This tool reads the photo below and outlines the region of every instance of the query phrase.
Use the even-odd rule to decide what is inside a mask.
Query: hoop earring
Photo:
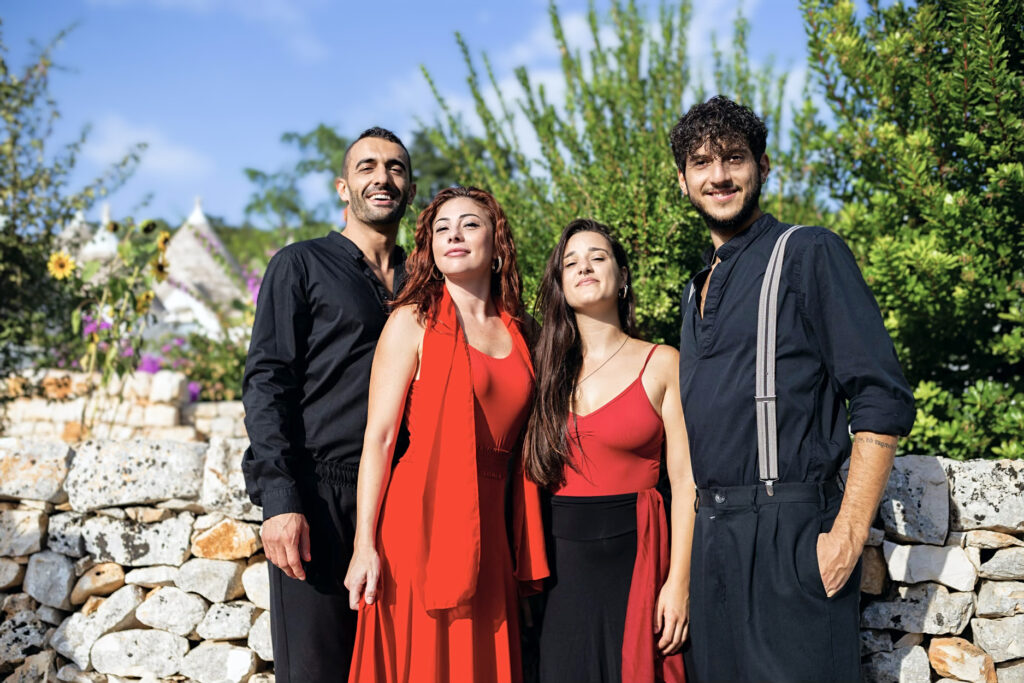
[[[443,275],[436,266],[434,263],[431,268],[431,279],[439,281],[443,281],[444,277]]]
[[[497,273],[501,271],[503,264],[503,259],[499,254],[492,263],[492,272]]]
[[[627,297],[629,289],[629,285],[625,284],[621,290],[619,290],[619,298],[625,300]]]

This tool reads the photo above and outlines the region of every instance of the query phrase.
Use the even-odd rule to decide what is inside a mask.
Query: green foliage
[[[908,378],[918,387],[919,421],[905,448],[962,458],[985,456],[1020,457],[1024,451],[1021,406],[1024,399],[1024,252],[1019,234],[1024,215],[1024,3],[1016,0],[998,3],[985,0],[924,0],[911,7],[898,3],[882,8],[874,1],[862,21],[855,18],[853,2],[803,0],[811,63],[835,122],[815,135],[810,152],[829,194],[842,205],[830,224],[852,247],[879,302]]]
[[[491,190],[508,214],[514,230],[529,301],[536,289],[546,260],[563,226],[576,217],[590,217],[611,225],[631,255],[641,334],[658,342],[677,338],[679,301],[686,282],[701,266],[700,252],[709,244],[706,227],[680,193],[667,136],[692,94],[686,35],[690,17],[690,2],[661,5],[656,22],[648,20],[634,2],[612,2],[606,22],[591,5],[587,15],[593,47],[584,54],[567,42],[557,8],[550,6],[551,25],[561,57],[564,94],[560,102],[551,101],[544,86],[533,83],[525,67],[515,72],[524,96],[514,105],[499,88],[487,56],[483,56],[483,80],[462,36],[456,36],[468,69],[468,82],[482,134],[477,138],[450,108],[424,69],[444,116],[428,133],[443,155],[452,161],[461,181]],[[784,76],[774,75],[771,66],[756,71],[746,62],[746,22],[740,17],[735,25],[734,58],[716,52],[714,76],[717,90],[766,112],[777,130]],[[539,145],[539,158],[528,158],[516,132],[520,116]],[[800,174],[782,168],[782,174],[795,184],[801,180]],[[611,24],[613,39],[602,40],[602,24]],[[487,105],[486,89],[496,92],[497,107]],[[812,213],[817,211],[812,192],[805,205]]]
[[[21,71],[7,62],[7,49],[0,34],[0,292],[0,377],[47,354],[52,347],[72,342],[75,334],[59,321],[68,321],[82,302],[81,294],[49,276],[46,263],[56,247],[56,236],[62,226],[70,221],[76,210],[87,210],[95,200],[120,184],[133,171],[143,146],[138,146],[99,178],[77,192],[68,190],[68,180],[87,135],[85,130],[74,142],[55,148],[51,143],[52,123],[59,117],[57,106],[48,91],[53,49],[67,33],[63,31]]]
[[[195,396],[200,400],[209,401],[237,400],[240,396],[249,337],[237,340],[230,335],[218,341],[199,334],[191,334],[186,337],[167,338],[161,348],[162,361],[171,368],[184,373],[190,379],[190,390],[196,390]]]

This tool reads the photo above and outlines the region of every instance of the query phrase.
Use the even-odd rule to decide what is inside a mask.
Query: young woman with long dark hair
[[[538,491],[522,474],[521,435],[533,396],[533,369],[523,330],[525,322],[515,247],[505,214],[490,193],[474,188],[453,187],[441,190],[417,219],[414,251],[407,262],[410,275],[378,342],[371,375],[368,416],[358,482],[354,555],[345,580],[353,609],[360,609],[350,682],[411,681],[513,683],[521,680],[520,639],[517,617],[520,588],[536,589],[547,574]],[[409,448],[391,471],[395,435],[404,419],[409,431]],[[510,462],[512,466],[513,554],[506,533],[505,494]]]
[[[551,490],[552,582],[541,628],[540,662],[541,682],[610,681],[683,681],[681,647],[687,633],[689,557],[694,515],[694,489],[678,385],[678,352],[672,347],[652,344],[632,336],[636,328],[633,291],[626,254],[606,226],[591,220],[574,220],[564,230],[546,266],[538,298],[544,322],[536,350],[537,400],[528,425],[524,458],[529,477]],[[661,496],[655,488],[664,459],[673,494],[671,540]]]

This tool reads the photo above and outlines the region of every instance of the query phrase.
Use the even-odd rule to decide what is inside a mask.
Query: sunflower
[[[158,281],[162,282],[167,279],[168,271],[168,265],[162,256],[151,262],[151,266],[154,276]]]
[[[155,295],[152,290],[146,290],[137,297],[136,304],[136,309],[139,314],[145,314],[149,309]]]
[[[62,280],[70,276],[74,271],[76,267],[75,261],[67,252],[62,250],[54,253],[50,256],[47,267],[49,272],[55,279]]]
[[[142,223],[141,228],[142,232],[146,234],[152,233],[159,225],[153,219],[148,219]]]
[[[112,233],[116,233],[120,229],[120,225],[114,221],[110,221],[105,226],[107,231]]]
[[[157,247],[161,252],[165,252],[169,241],[172,235],[167,231],[161,231],[157,239]]]

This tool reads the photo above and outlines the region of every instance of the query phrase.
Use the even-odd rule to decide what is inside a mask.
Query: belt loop
[[[818,482],[817,486],[818,490],[819,500],[819,510],[824,511],[827,507],[827,497],[825,488],[826,486],[826,482]]]

